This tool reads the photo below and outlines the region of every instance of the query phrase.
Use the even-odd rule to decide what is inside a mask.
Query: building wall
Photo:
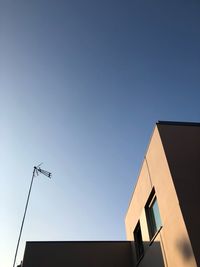
[[[193,253],[193,252],[188,234],[182,214],[171,174],[157,126],[156,126],[153,133],[141,170],[128,210],[125,219],[127,240],[133,240],[133,232],[139,219],[140,220],[143,242],[144,240],[144,256],[141,260],[138,266],[149,266],[147,262],[153,262],[151,266],[184,267],[197,267]],[[148,230],[145,209],[144,209],[147,201],[153,188],[154,188],[160,212],[163,227],[161,228],[153,242],[150,241]],[[187,248],[190,253],[190,257],[187,257],[180,245],[187,242]]]
[[[105,242],[101,241],[95,242],[82,242],[76,241],[74,242],[27,242],[24,257],[23,263],[22,267],[64,267],[68,266],[73,267],[111,267],[132,267],[132,260],[131,243],[126,241],[113,242],[111,241]]]
[[[186,226],[190,239],[198,266],[200,266],[200,217],[199,213],[200,195],[200,124],[189,124],[172,125],[158,125],[159,132],[162,139],[163,146],[165,150],[170,169],[181,209]],[[187,239],[183,237],[179,241],[179,245],[178,245],[185,255],[186,260],[193,256],[192,255]]]

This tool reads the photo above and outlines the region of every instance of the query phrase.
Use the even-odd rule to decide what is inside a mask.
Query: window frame
[[[137,222],[139,223],[137,223],[135,228],[133,232],[135,246],[136,256],[137,262],[138,262],[143,258],[144,254],[144,246],[142,237],[142,233],[140,223],[140,221]]]
[[[155,192],[155,190],[154,187],[147,202],[145,206],[145,210],[147,223],[149,235],[150,241],[153,241],[156,236],[162,227],[162,222],[159,209],[157,198]],[[158,208],[158,214],[160,223],[161,224],[157,225],[155,213],[153,209],[155,202]]]

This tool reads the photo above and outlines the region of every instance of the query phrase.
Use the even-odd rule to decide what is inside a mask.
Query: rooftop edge
[[[160,120],[155,124],[158,125],[169,125],[184,126],[198,126],[199,128],[200,124],[199,122],[186,122],[170,121],[160,121]]]

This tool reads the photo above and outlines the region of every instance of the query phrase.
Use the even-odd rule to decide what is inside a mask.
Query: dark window
[[[162,224],[159,211],[157,199],[155,195],[155,191],[153,189],[151,196],[150,194],[150,199],[149,199],[145,208],[146,212],[147,222],[149,231],[150,239],[152,239],[159,230],[161,228]]]
[[[136,254],[137,260],[138,260],[142,257],[144,253],[144,250],[143,243],[141,230],[140,223],[139,221],[138,224],[137,224],[133,234],[134,234],[134,238],[135,244]]]

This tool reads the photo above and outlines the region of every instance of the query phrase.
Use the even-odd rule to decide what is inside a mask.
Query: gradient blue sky
[[[196,0],[151,0],[133,0],[129,1],[115,0],[28,0],[0,0],[0,120],[1,124],[0,153],[1,170],[0,177],[0,267],[11,267],[33,167],[37,163],[44,162],[43,168],[53,172],[53,180],[41,176],[35,179],[17,262],[21,261],[26,240],[125,240],[124,217],[155,122],[159,120],[200,121],[200,2]]]

